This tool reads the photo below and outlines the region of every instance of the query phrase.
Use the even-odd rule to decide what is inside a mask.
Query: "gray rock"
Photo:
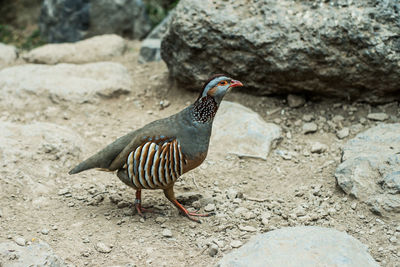
[[[47,266],[58,267],[67,266],[62,259],[55,254],[52,249],[47,243],[40,241],[35,241],[30,244],[26,246],[20,246],[12,242],[6,242],[0,243],[0,254],[1,264],[4,264],[4,266]]]
[[[230,244],[232,248],[240,248],[238,247],[242,246],[243,243],[239,240],[233,240]]]
[[[349,136],[350,131],[349,128],[345,127],[340,130],[336,132],[336,136],[340,139],[343,139]]]
[[[208,250],[208,254],[212,257],[213,257],[218,253],[218,249],[219,249],[217,245],[216,244],[212,244],[209,248]]]
[[[385,113],[371,113],[367,115],[367,118],[371,120],[380,121],[384,121],[388,119],[390,117]]]
[[[0,43],[0,69],[4,68],[5,67],[14,63],[18,56],[17,51],[17,50],[14,46],[10,45],[5,45],[7,44]]]
[[[214,127],[215,131],[212,132],[210,150],[211,152],[220,153],[228,153],[235,154],[241,157],[249,157],[266,159],[272,146],[273,147],[282,139],[282,131],[280,127],[271,123],[267,123],[256,113],[250,109],[239,104],[226,101],[223,101],[216,116],[214,123]]]
[[[122,94],[126,94],[131,91],[132,81],[129,73],[127,69],[119,63],[105,62],[99,62],[80,65],[68,64],[60,64],[52,66],[45,65],[29,64],[12,67],[0,70],[0,97],[8,98],[12,96],[25,104],[33,101],[35,96],[42,97],[47,97],[54,102],[65,101],[70,101],[79,103],[90,102],[94,102],[99,96],[107,98],[116,97]]]
[[[111,247],[107,245],[102,242],[98,242],[97,244],[96,242],[95,248],[98,252],[103,253],[110,253],[112,249],[111,248]]]
[[[33,63],[47,64],[68,63],[76,63],[78,64],[109,60],[114,57],[122,55],[124,52],[126,47],[125,40],[117,35],[112,34],[108,35],[104,35],[95,37],[74,43],[49,44],[33,49],[22,57],[27,61]]]
[[[26,242],[26,240],[24,238],[20,237],[16,237],[15,239],[15,243],[20,246],[25,246]]]
[[[39,200],[34,205],[40,205],[40,201],[45,200],[45,196],[50,194],[54,188],[54,177],[51,177],[49,170],[58,171],[64,171],[67,164],[71,161],[76,161],[81,152],[80,147],[84,147],[82,138],[69,128],[50,123],[39,122],[23,125],[18,123],[4,122],[0,122],[0,149],[1,147],[0,165],[5,173],[5,177],[15,177],[15,171],[23,161],[25,167],[23,174],[19,179],[19,183],[23,186],[23,192],[20,193],[30,195],[28,196]],[[40,179],[35,178],[40,176]]]
[[[357,198],[370,204],[373,211],[380,214],[386,213],[391,211],[400,213],[399,175],[400,163],[400,123],[394,124],[381,124],[357,135],[356,137],[348,141],[343,148],[342,162],[336,169],[335,176],[339,186],[347,193]]]
[[[290,107],[294,108],[303,106],[304,105],[306,101],[305,101],[304,97],[297,95],[290,94],[287,96],[287,100],[289,107]]]
[[[163,237],[165,237],[169,238],[173,236],[171,230],[167,229],[164,229],[162,233]]]
[[[204,208],[204,209],[206,212],[210,212],[215,210],[215,205],[210,203],[211,204],[207,204]]]
[[[182,88],[194,89],[199,87],[211,73],[227,73],[243,82],[248,91],[261,94],[310,92],[343,97],[358,97],[372,98],[386,93],[395,95],[399,90],[398,82],[400,78],[398,34],[400,27],[398,20],[398,0],[378,1],[322,1],[292,0],[230,1],[218,0],[205,4],[201,1],[191,0],[181,0],[177,7],[167,35],[163,38],[161,55],[168,67],[171,75]]]
[[[318,129],[318,128],[317,124],[316,124],[312,122],[308,123],[304,123],[302,129],[304,134],[313,133],[317,131]]]
[[[324,153],[328,148],[328,146],[319,142],[315,142],[314,144],[313,142],[311,149],[311,153],[319,153],[317,154]]]
[[[116,1],[100,0],[78,0],[74,1],[62,0],[44,0],[42,6],[39,21],[39,26],[42,38],[51,43],[70,42],[74,42],[97,35],[108,34],[114,33],[128,38],[143,39],[151,29],[151,24],[148,18],[145,10],[145,6],[141,0],[120,0]]]
[[[252,266],[256,267],[261,266],[327,266],[379,266],[370,255],[366,246],[348,234],[332,229],[312,226],[314,227],[302,227],[284,228],[255,236],[247,243],[239,249],[233,251],[223,257],[218,266],[222,267],[233,266],[237,267],[242,266]]]
[[[167,32],[169,27],[170,22],[172,18],[174,12],[173,10],[169,12],[168,16],[164,18],[162,22],[154,28],[148,36],[143,40],[139,54],[138,62],[143,63],[155,61],[161,61],[161,41],[164,36]]]
[[[310,122],[314,119],[314,115],[310,114],[306,114],[302,116],[302,120],[306,122]]]

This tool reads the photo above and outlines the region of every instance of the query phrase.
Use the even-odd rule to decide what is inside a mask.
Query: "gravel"
[[[388,119],[390,117],[385,113],[371,113],[367,115],[367,118],[371,120],[378,121],[384,121]]]
[[[20,237],[16,237],[14,241],[15,241],[17,245],[21,246],[25,246],[26,242],[26,240],[24,238]]]
[[[167,229],[164,229],[162,233],[163,237],[171,238],[173,236],[171,230]]]
[[[310,122],[308,123],[304,123],[302,129],[303,129],[303,133],[305,134],[314,133],[318,130],[318,128],[317,124],[313,123],[314,122]]]
[[[95,248],[98,252],[103,253],[110,253],[112,249],[111,248],[111,247],[101,242],[97,242],[99,243],[96,243]]]

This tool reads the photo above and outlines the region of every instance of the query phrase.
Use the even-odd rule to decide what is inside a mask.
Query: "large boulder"
[[[343,148],[342,162],[336,169],[335,176],[338,184],[346,193],[366,202],[370,205],[373,212],[389,215],[393,212],[400,213],[400,122],[393,124],[381,124],[359,134],[354,138],[348,141]]]
[[[311,226],[307,227],[304,226],[300,227],[284,228],[255,236],[246,244],[240,248],[225,255],[219,263],[219,267],[241,267],[250,266],[254,267],[269,266],[273,267],[283,266],[290,267],[321,266],[345,266],[349,267],[362,266],[366,267],[379,266],[367,251],[367,247],[357,240],[348,234],[333,229]]]
[[[48,44],[36,48],[23,55],[23,57],[27,62],[46,64],[69,63],[85,63],[109,60],[114,57],[122,55],[124,53],[126,46],[124,39],[117,35],[112,34],[106,35],[98,36],[74,43]]]
[[[227,101],[223,101],[215,118],[211,140],[211,152],[215,151],[215,153],[224,153],[233,154],[242,157],[258,158],[266,160],[267,157],[270,151],[282,138],[282,130],[278,125],[271,123],[267,123],[254,111],[242,105]]]
[[[132,81],[128,70],[122,65],[118,63],[108,62],[100,62],[79,65],[71,64],[44,65],[36,64],[28,64],[7,68],[0,71],[0,99],[6,100],[10,97],[22,101],[30,102],[34,100],[34,95],[41,99],[50,99],[54,102],[65,101],[71,101],[76,103],[93,102],[99,97],[103,97],[108,98],[130,93],[132,85]],[[16,104],[15,100],[9,100],[8,103]]]
[[[39,22],[39,26],[42,38],[51,43],[70,42],[74,42],[96,35],[109,34],[114,33],[128,38],[143,39],[151,29],[151,23],[146,14],[145,6],[141,0],[121,0],[117,1],[101,0],[44,0],[42,6]]]
[[[178,4],[168,32],[163,40],[161,55],[168,66],[171,75],[182,87],[197,88],[212,73],[226,73],[242,81],[248,90],[260,94],[277,94],[291,92],[306,92],[343,97],[374,97],[399,93],[400,67],[400,18],[399,13],[400,5],[397,0],[378,1],[374,0],[353,1],[263,0],[258,1],[208,0],[203,1],[183,0]]]
[[[4,68],[5,67],[14,63],[17,58],[17,51],[15,47],[11,45],[7,45],[2,43],[0,43],[0,69]]]

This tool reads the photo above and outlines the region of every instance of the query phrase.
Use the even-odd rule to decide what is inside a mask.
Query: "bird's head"
[[[239,81],[233,79],[222,74],[217,74],[213,76],[209,79],[209,80],[205,82],[202,92],[199,98],[208,97],[212,97],[218,105],[221,102],[224,96],[229,90],[231,88],[239,86],[243,86],[243,84]]]

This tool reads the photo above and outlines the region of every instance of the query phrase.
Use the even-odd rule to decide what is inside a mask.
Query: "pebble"
[[[336,132],[336,136],[340,139],[343,139],[349,136],[350,131],[349,128],[345,127],[340,130]]]
[[[393,236],[389,238],[389,241],[392,243],[396,243],[397,242],[397,238],[394,236]]]
[[[48,235],[49,231],[49,230],[45,228],[41,230],[41,233],[44,235]]]
[[[95,248],[98,252],[103,253],[109,253],[111,252],[111,248],[105,244],[101,242],[98,242],[95,246]]]
[[[61,195],[59,196],[64,195],[65,195],[69,193],[70,193],[70,189],[68,188],[64,188],[58,191],[58,195]]]
[[[305,134],[312,133],[316,132],[318,129],[318,127],[315,123],[311,122],[309,123],[304,123],[302,129],[303,129],[303,133]]]
[[[25,246],[26,241],[25,240],[25,239],[21,237],[17,237],[16,239],[15,237],[15,241],[17,245],[21,246]]]
[[[355,210],[357,206],[357,203],[353,203],[351,206],[352,209]]]
[[[306,101],[305,100],[302,96],[290,94],[287,96],[287,100],[289,107],[296,108],[296,107],[300,107],[304,105]]]
[[[210,212],[215,210],[215,205],[211,203],[209,204],[207,204],[204,209],[206,212]]]
[[[233,189],[234,188],[229,188],[226,193],[228,199],[232,199],[232,200],[236,198],[238,194],[237,190]]]
[[[255,232],[258,230],[254,227],[250,226],[242,226],[240,225],[238,226],[239,230],[249,232]]]
[[[243,243],[241,241],[237,240],[233,240],[230,244],[232,248],[240,248],[238,247],[242,246]]]
[[[163,217],[159,216],[155,219],[156,222],[160,224],[164,223],[167,219]]]
[[[171,230],[167,229],[164,229],[162,233],[163,236],[168,238],[172,237],[172,234]]]
[[[167,108],[170,104],[171,103],[167,100],[161,100],[159,104],[160,104],[161,109]]]
[[[314,144],[313,142],[311,149],[311,153],[316,153],[320,154],[325,152],[328,148],[328,146],[319,142],[315,142]]]
[[[66,205],[69,207],[73,207],[76,205],[72,202],[70,202]]]
[[[117,207],[121,209],[122,208],[129,207],[129,203],[125,201],[120,201],[119,203],[118,201]]]
[[[367,115],[367,118],[371,120],[378,121],[384,121],[388,119],[390,117],[385,113],[371,113]]]
[[[217,245],[216,244],[212,244],[209,248],[208,250],[208,254],[212,257],[213,257],[218,253],[218,249],[219,249]]]
[[[335,115],[332,119],[333,122],[335,123],[339,123],[343,121],[344,119],[344,117],[340,115]]]
[[[305,114],[304,116],[303,114],[302,120],[306,122],[311,122],[314,118],[315,117],[311,114]]]

